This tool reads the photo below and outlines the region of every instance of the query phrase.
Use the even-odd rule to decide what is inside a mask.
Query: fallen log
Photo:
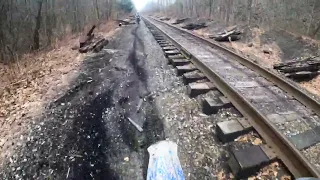
[[[319,73],[319,72],[303,71],[300,72],[290,73],[285,74],[286,77],[291,78],[297,80],[302,80],[308,78],[308,79],[316,77]]]
[[[92,36],[92,34],[95,28],[96,28],[96,24],[95,26],[94,24],[87,34],[87,36]]]
[[[96,25],[93,25],[86,35],[87,36],[84,36],[80,37],[79,42],[79,47],[81,48],[87,45],[88,44],[90,44],[94,37],[94,36],[93,32],[96,27]]]
[[[281,63],[276,64],[274,65],[274,69],[279,69],[285,66],[293,65],[295,64],[304,63],[306,61],[319,61],[318,57],[319,58],[320,57],[310,56],[312,57],[308,57],[300,60],[297,59]]]
[[[85,53],[89,52],[89,49],[91,49],[87,46],[79,48],[79,52],[81,53]]]
[[[104,39],[101,41],[94,47],[93,52],[98,53],[96,52],[100,52],[103,48],[105,46],[109,43],[109,41],[105,39]]]
[[[207,27],[206,23],[190,23],[182,27],[183,29],[192,30],[196,30]]]
[[[181,18],[183,19],[178,19],[173,23],[171,24],[175,25],[183,23],[188,20],[190,19],[188,18]]]
[[[320,70],[320,58],[318,57],[313,57],[315,56],[311,57],[305,58],[301,60],[296,60],[290,61],[283,63],[276,64],[274,65],[274,69],[278,70],[279,72],[284,73],[286,77],[291,78],[296,80],[300,80],[306,78],[312,78],[318,75]]]
[[[79,48],[79,52],[82,53],[86,53],[90,51],[97,52],[101,51],[103,47],[107,45],[109,42],[109,41],[103,38],[101,39],[100,39],[90,44],[83,47]]]
[[[215,40],[221,42],[232,41],[236,41],[242,38],[238,35],[229,35],[227,36],[219,36],[215,38]]]
[[[240,36],[241,32],[234,29],[230,31],[227,31],[219,33],[218,34],[216,37],[214,37],[215,40],[220,42],[225,41],[236,41],[240,39],[241,38]]]
[[[286,66],[280,69],[280,72],[285,73],[290,73],[304,71],[318,71],[320,69],[319,65],[309,65],[305,64],[301,66],[292,66],[294,67],[288,66],[288,67]]]
[[[94,34],[90,35],[92,36],[84,36],[80,37],[79,44],[80,48],[81,48],[89,44],[90,44],[94,37]]]

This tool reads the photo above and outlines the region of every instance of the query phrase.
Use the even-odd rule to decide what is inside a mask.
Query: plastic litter
[[[148,151],[150,156],[149,160],[147,176],[147,180],[185,180],[185,179],[177,153],[177,148],[178,148],[177,144],[171,141],[161,141],[157,143],[152,145],[148,148]]]

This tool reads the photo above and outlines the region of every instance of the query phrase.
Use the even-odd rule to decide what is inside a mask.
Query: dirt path
[[[146,148],[153,143],[164,138],[163,127],[152,99],[144,102],[141,112],[137,113],[137,108],[140,98],[150,93],[148,89],[148,76],[149,70],[145,66],[146,54],[142,35],[146,30],[141,30],[141,26],[126,26],[104,50],[99,53],[87,57],[82,66],[81,73],[68,92],[61,98],[46,108],[45,115],[37,120],[29,128],[29,133],[21,136],[21,142],[15,147],[16,153],[12,157],[8,157],[7,162],[4,162],[0,176],[3,179],[21,178],[26,179],[141,179],[145,178],[148,159]],[[128,121],[129,117],[143,127],[144,131],[140,133]]]

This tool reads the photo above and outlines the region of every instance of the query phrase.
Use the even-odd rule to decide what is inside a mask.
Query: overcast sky
[[[142,9],[143,9],[144,6],[150,1],[152,0],[132,0],[137,10],[140,11]]]

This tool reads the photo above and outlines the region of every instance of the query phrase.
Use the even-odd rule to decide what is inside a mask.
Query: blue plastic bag
[[[171,141],[161,141],[157,143],[152,145],[148,148],[149,156],[150,156],[149,160],[147,176],[147,180],[185,180],[184,176],[179,159],[177,155],[177,144]]]

